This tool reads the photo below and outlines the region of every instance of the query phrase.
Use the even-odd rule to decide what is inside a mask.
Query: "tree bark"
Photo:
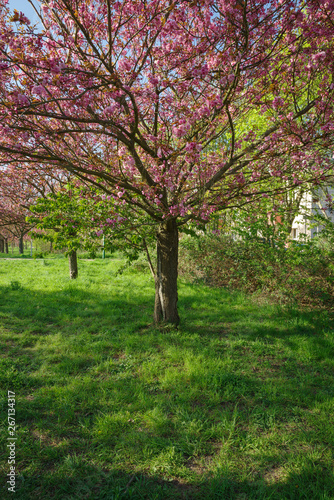
[[[0,253],[4,253],[4,239],[2,238],[0,238]]]
[[[8,254],[9,254],[8,240],[9,239],[5,238],[5,253]]]
[[[72,250],[69,254],[69,267],[70,279],[76,279],[78,275],[77,256],[77,252],[74,250]]]
[[[19,239],[19,254],[24,254],[24,248],[23,237],[22,235]]]
[[[171,323],[177,326],[179,323],[179,317],[177,307],[178,296],[177,289],[178,263],[178,229],[175,220],[170,220],[160,224],[157,234],[157,271],[155,281],[155,297],[154,320],[157,323],[163,322],[167,323]]]

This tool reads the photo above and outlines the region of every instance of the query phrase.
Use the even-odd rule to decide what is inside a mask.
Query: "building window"
[[[292,230],[292,237],[293,239],[297,239],[297,230],[298,229],[294,228]]]

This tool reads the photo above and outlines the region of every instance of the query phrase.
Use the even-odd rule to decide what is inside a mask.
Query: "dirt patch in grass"
[[[284,467],[280,466],[274,466],[274,467],[266,471],[263,476],[264,481],[269,485],[273,485],[272,484],[284,482],[288,475]]]

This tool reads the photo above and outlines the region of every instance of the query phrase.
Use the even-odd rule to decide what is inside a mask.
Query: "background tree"
[[[8,242],[11,236],[11,234],[6,227],[2,227],[1,229],[0,227],[0,253],[4,253],[8,254],[9,253]]]
[[[43,165],[37,165],[33,167],[6,165],[0,170],[0,227],[3,233],[6,232],[19,241],[19,251],[22,255],[24,251],[23,242],[24,238],[34,226],[34,222],[26,220],[30,213],[29,208],[39,197],[46,197],[48,193],[55,193],[68,179],[68,174],[54,169],[49,169]]]
[[[2,171],[0,174],[0,232],[3,237],[4,247],[1,251],[5,250],[6,242],[10,234],[13,238],[18,240],[20,254],[24,254],[24,246],[23,242],[25,237],[34,225],[26,221],[26,218],[29,212],[28,210],[28,206],[33,200],[36,195],[26,183],[21,183],[16,180],[14,188],[13,182]]]
[[[101,236],[105,236],[105,243],[122,249],[130,262],[138,258],[139,252],[144,251],[148,258],[149,267],[154,276],[154,271],[147,243],[150,238],[149,222],[144,214],[138,214],[135,219],[132,212],[129,219],[127,206],[115,209],[113,199],[94,187],[85,185],[79,182],[64,186],[56,192],[49,193],[46,197],[39,198],[29,207],[33,215],[27,216],[27,221],[33,224],[35,228],[31,234],[36,237],[52,242],[54,248],[59,249],[67,248],[66,253],[69,258],[70,279],[75,279],[78,275],[77,252],[80,249],[88,250],[93,256],[101,247]]]
[[[295,219],[306,207],[304,197],[309,188],[306,184],[285,191],[283,185],[282,192],[278,194],[268,195],[264,193],[260,198],[254,199],[252,204],[247,204],[236,209],[232,209],[225,211],[225,217],[221,222],[219,216],[213,228],[222,232],[227,231],[243,238],[252,239],[264,242],[272,246],[277,246],[286,247],[291,236],[292,226]]]
[[[190,221],[206,222],[212,213],[242,202],[249,202],[262,193],[280,192],[275,185],[262,184],[272,178],[282,179],[289,186],[324,176],[328,168],[322,152],[332,146],[333,112],[333,63],[334,1],[246,0],[242,2],[210,1],[131,0],[116,2],[106,0],[79,2],[75,0],[56,0],[36,5],[42,27],[31,27],[25,15],[16,11],[9,17],[6,0],[2,0],[0,55],[1,72],[0,93],[1,138],[0,149],[3,163],[42,162],[66,170],[77,177],[96,184],[114,198],[115,205],[145,212],[157,226],[157,255],[155,319],[178,323],[177,297],[178,230]],[[269,117],[265,131],[243,130],[237,124],[245,122],[254,111]]]
[[[34,225],[35,229],[31,234],[35,237],[50,241],[55,249],[62,249],[66,247],[66,254],[69,259],[69,273],[71,279],[76,279],[78,275],[77,250],[82,248],[83,244],[81,236],[84,222],[82,218],[85,213],[85,206],[79,204],[76,199],[72,196],[71,187],[64,188],[43,198],[38,198],[30,208],[34,215],[27,216],[27,220]]]

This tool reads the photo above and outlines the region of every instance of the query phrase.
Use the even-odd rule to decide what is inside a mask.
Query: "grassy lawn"
[[[257,499],[288,499],[323,500],[334,499],[333,443],[334,439],[334,321],[325,311],[304,312],[256,303],[248,297],[202,286],[180,282],[179,301],[181,324],[178,330],[152,327],[153,281],[148,273],[130,270],[121,275],[115,275],[121,263],[115,259],[79,260],[79,279],[70,283],[66,258],[0,260],[0,284],[1,498],[32,499]],[[6,476],[9,472],[7,440],[7,390],[16,392],[16,464],[18,471],[15,494],[7,493]]]

